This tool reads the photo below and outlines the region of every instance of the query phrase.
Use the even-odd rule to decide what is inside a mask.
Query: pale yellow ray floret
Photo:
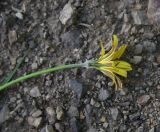
[[[115,88],[118,89],[122,89],[122,83],[120,79],[117,75],[118,75],[122,76],[126,78],[127,76],[127,72],[132,70],[132,69],[131,65],[127,62],[119,60],[118,59],[122,56],[125,51],[127,47],[128,46],[124,44],[118,48],[118,39],[117,35],[113,35],[113,38],[112,47],[110,51],[106,53],[105,50],[102,40],[100,43],[101,49],[101,55],[99,59],[97,61],[98,68],[97,69],[99,70],[107,76],[112,79],[113,83],[115,84]]]

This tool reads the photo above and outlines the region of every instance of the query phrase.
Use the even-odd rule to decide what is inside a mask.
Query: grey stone
[[[146,15],[145,11],[135,10],[132,11],[132,15],[134,22],[134,24],[139,25],[149,25],[149,21],[147,17],[147,13]]]
[[[41,125],[42,117],[35,118],[31,117],[28,117],[28,121],[29,125],[36,127],[36,128],[39,127],[40,123]]]
[[[40,132],[55,132],[55,131],[51,125],[47,125],[41,129]]]
[[[134,53],[137,55],[142,53],[143,47],[143,45],[141,44],[137,44],[135,47]]]
[[[55,127],[57,131],[58,129],[58,132],[64,132],[64,126],[63,128],[62,124],[58,123],[55,123]]]
[[[111,114],[113,120],[117,120],[117,119],[119,112],[117,108],[110,108]]]
[[[150,96],[148,95],[143,95],[137,98],[137,103],[140,105],[144,105],[150,100]]]
[[[46,110],[48,120],[50,124],[54,124],[56,119],[55,120],[56,114],[54,110],[55,109],[50,108],[52,107],[47,107]]]
[[[159,54],[156,58],[157,63],[160,64],[160,56]]]
[[[109,92],[105,89],[101,88],[103,89],[100,89],[99,94],[99,96],[98,96],[100,100],[100,101],[104,101],[105,100],[110,96]]]
[[[160,5],[159,7],[160,3],[159,5],[159,0],[149,0],[148,4],[148,8],[147,13],[149,19],[152,24],[159,26],[160,22]]]
[[[154,37],[154,33],[150,32],[144,32],[143,37],[146,39],[152,39]]]
[[[36,110],[33,114],[32,112],[32,117],[40,117],[38,116],[42,115],[42,111],[40,110]]]
[[[62,42],[66,48],[73,48],[71,49],[76,48],[80,48],[81,47],[83,42],[82,39],[81,37],[80,39],[80,34],[81,34],[79,30],[73,30],[66,32],[61,35],[61,38]]]
[[[36,70],[38,67],[38,63],[34,62],[34,64],[33,62],[31,66],[32,70]]]
[[[145,50],[151,53],[155,52],[156,51],[156,47],[155,43],[154,43],[150,41],[147,40],[143,42],[143,46]]]
[[[9,43],[12,45],[16,40],[17,42],[17,34],[15,30],[11,31],[9,31],[8,35]]]
[[[73,11],[74,11],[70,2],[68,3],[64,6],[62,12],[61,10],[59,19],[61,22],[61,23],[65,25],[70,18],[72,17]]]
[[[131,61],[133,62],[131,63],[138,64],[142,61],[142,56],[133,56],[133,58]]]
[[[78,117],[79,116],[79,112],[77,107],[73,106],[70,106],[69,110],[67,111],[69,112],[67,112],[70,117]]]
[[[21,12],[17,12],[15,15],[17,18],[22,20],[23,18],[23,14]]]
[[[100,107],[100,103],[96,101],[92,98],[90,102],[91,105],[97,107],[97,108]]]
[[[85,117],[87,125],[90,126],[91,124],[91,116],[92,108],[90,104],[87,104],[85,108],[84,112],[86,119]]]
[[[106,128],[107,128],[109,124],[106,122],[104,124],[103,122],[103,127]]]
[[[83,85],[79,82],[76,80],[69,80],[69,88],[73,90],[76,95],[77,95],[78,99],[80,99],[82,95],[83,89]]]
[[[30,90],[30,96],[35,97],[40,97],[41,95],[41,94],[38,87],[37,86],[33,88]]]
[[[89,132],[98,132],[98,130],[92,127],[91,127],[86,131]]]
[[[3,72],[0,68],[0,76],[3,75]]]
[[[7,105],[4,105],[2,109],[0,111],[0,124],[1,124],[8,120],[9,118],[9,109]]]
[[[70,119],[70,123],[71,131],[74,132],[79,132],[78,129],[77,125],[77,121],[75,117],[74,117]]]
[[[155,132],[155,128],[154,127],[150,129],[149,132]]]
[[[129,119],[132,121],[139,119],[140,115],[140,113],[138,112],[136,113],[135,113],[131,115],[129,115]]]
[[[61,120],[64,114],[63,109],[59,106],[57,106],[56,111],[56,116],[58,120]]]

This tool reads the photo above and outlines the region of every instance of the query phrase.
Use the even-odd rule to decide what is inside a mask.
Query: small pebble
[[[17,41],[17,34],[15,30],[11,31],[10,30],[8,36],[9,42],[11,45],[16,41]]]
[[[38,87],[35,87],[31,89],[30,92],[30,96],[35,97],[40,97],[41,95],[41,94]]]
[[[39,127],[40,123],[41,125],[42,117],[35,118],[31,117],[28,117],[28,121],[29,125],[36,127],[36,128]]]
[[[160,64],[160,56],[159,54],[156,58],[157,63]]]
[[[36,70],[38,68],[38,64],[36,63],[32,63],[31,68],[33,69],[31,70]]]
[[[42,111],[40,110],[36,110],[32,115],[32,117],[40,117],[38,116],[42,115]]]
[[[57,106],[56,111],[56,116],[58,120],[61,120],[63,116],[64,115],[63,110],[60,106]]]
[[[150,96],[148,95],[143,95],[139,97],[138,96],[137,103],[140,105],[144,105],[150,100]]]
[[[134,56],[132,60],[131,60],[133,64],[139,64],[142,60],[142,56]]]
[[[18,12],[14,15],[21,20],[23,19],[23,14],[20,12]]]

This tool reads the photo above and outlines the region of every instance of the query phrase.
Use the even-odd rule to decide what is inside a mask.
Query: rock
[[[149,19],[152,24],[156,24],[158,27],[160,23],[160,1],[158,0],[149,0],[148,4],[148,8],[147,13]]]
[[[69,88],[73,90],[73,91],[77,96],[79,100],[80,100],[80,99],[82,95],[83,89],[83,85],[79,82],[76,80],[69,80]]]
[[[61,120],[63,116],[64,115],[63,110],[60,106],[57,106],[56,111],[56,116],[58,120]]]
[[[17,61],[17,58],[15,57],[10,57],[10,61],[12,66],[15,66]]]
[[[38,128],[41,123],[42,119],[42,117],[35,118],[31,117],[28,117],[28,121],[29,125],[33,126],[37,128]]]
[[[23,14],[21,12],[17,12],[15,15],[18,19],[22,20],[23,18]]]
[[[90,104],[93,106],[98,107],[96,108],[100,107],[100,103],[96,101],[92,98],[91,99]]]
[[[40,97],[41,95],[41,94],[37,86],[33,88],[30,90],[30,96],[33,97]]]
[[[84,110],[84,112],[86,119],[85,117],[87,125],[90,126],[91,124],[91,118],[92,118],[91,114],[92,110],[91,105],[87,104]]]
[[[71,130],[73,132],[79,132],[77,125],[77,121],[75,117],[74,117],[70,120],[70,124]]]
[[[38,64],[35,62],[34,64],[33,62],[31,66],[32,70],[36,70],[38,68]]]
[[[149,21],[147,17],[147,13],[146,15],[145,11],[135,10],[132,11],[132,15],[134,22],[134,24],[139,25],[149,25]]]
[[[1,27],[3,23],[3,19],[1,15],[0,17],[0,25]]]
[[[62,8],[64,9],[60,12],[60,16],[59,19],[61,22],[61,23],[65,25],[70,18],[72,17],[73,11],[74,11],[70,2],[69,2]]]
[[[42,116],[42,111],[40,110],[36,110],[33,114],[32,112],[32,117],[36,117],[35,118],[40,116],[41,114]]]
[[[119,112],[117,108],[110,108],[111,114],[113,120],[117,120],[117,119]]]
[[[160,56],[159,54],[156,58],[157,63],[160,64]]]
[[[105,100],[110,96],[109,92],[105,89],[101,88],[103,89],[100,89],[98,98],[99,98],[100,101],[104,101]]]
[[[87,132],[96,132],[98,131],[94,128],[92,127],[88,129]]]
[[[135,113],[131,115],[129,115],[129,119],[132,121],[134,121],[138,119],[139,119],[140,115],[140,112],[136,112],[138,113]]]
[[[8,120],[9,118],[9,109],[7,105],[4,105],[2,109],[0,111],[0,124],[1,124]]]
[[[155,128],[154,127],[150,129],[149,132],[155,132]]]
[[[106,117],[104,115],[100,118],[100,122],[104,123],[105,121],[106,123]]]
[[[160,125],[159,122],[155,128],[155,132],[159,132],[160,130]]]
[[[133,56],[133,59],[130,61],[134,64],[139,64],[142,60],[142,56]]]
[[[109,124],[106,122],[104,124],[103,122],[103,127],[106,128],[107,128]]]
[[[64,132],[64,127],[59,123],[55,123],[55,127],[57,131],[58,129],[58,132]]]
[[[55,131],[51,125],[47,125],[41,129],[40,132],[55,132]]]
[[[0,68],[0,76],[4,75],[3,74],[3,72]]]
[[[146,51],[147,51],[151,53],[155,52],[156,51],[156,47],[155,43],[154,43],[150,41],[147,40],[143,42],[143,46],[145,50]]]
[[[73,106],[71,106],[68,111],[68,113],[67,111],[68,115],[72,118],[73,117],[79,117],[79,112],[77,107]]]
[[[55,120],[56,115],[54,110],[50,107],[47,107],[46,110],[48,120],[50,124],[54,124],[56,119]]]
[[[152,39],[154,37],[154,33],[152,32],[144,32],[143,37],[146,39]]]
[[[81,32],[78,30],[73,30],[66,32],[61,35],[61,38],[62,42],[66,48],[73,48],[71,49],[76,48],[80,48],[82,46],[83,42],[81,37],[80,36]]]
[[[148,95],[143,95],[137,98],[137,103],[140,105],[144,105],[150,100],[150,96]]]
[[[143,47],[143,45],[139,44],[138,43],[135,47],[134,53],[137,55],[142,53]]]
[[[17,34],[15,30],[11,31],[10,30],[8,36],[9,42],[11,45],[15,42],[17,41]]]

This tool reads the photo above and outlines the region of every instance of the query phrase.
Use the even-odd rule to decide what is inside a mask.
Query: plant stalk
[[[29,79],[32,78],[43,75],[44,74],[46,74],[61,70],[73,68],[85,67],[85,66],[84,64],[86,63],[84,63],[79,64],[71,64],[58,66],[50,68],[45,69],[43,70],[32,73],[31,73],[27,75],[22,76],[14,80],[7,83],[1,85],[0,87],[0,91],[4,90],[16,84]]]

